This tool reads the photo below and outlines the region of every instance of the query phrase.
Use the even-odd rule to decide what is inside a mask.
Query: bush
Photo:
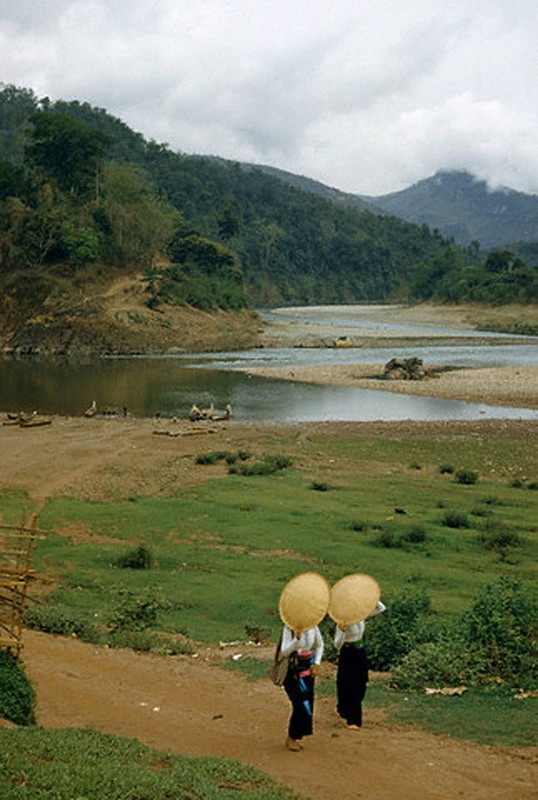
[[[159,612],[169,607],[169,602],[159,597],[153,588],[149,587],[139,595],[128,590],[121,592],[118,605],[110,617],[112,632],[125,631],[137,631],[149,628],[156,624]]]
[[[480,533],[478,538],[487,550],[495,551],[500,557],[501,561],[506,561],[510,549],[520,546],[521,540],[517,532],[511,530],[508,526],[501,522],[493,520],[488,520]]]
[[[462,680],[461,670],[464,659],[458,651],[458,645],[453,641],[445,641],[425,642],[412,650],[400,661],[395,670],[395,682],[400,688],[421,689],[425,687],[439,687],[458,684]]]
[[[356,532],[363,532],[367,531],[369,526],[365,523],[357,520],[354,520],[349,523],[349,530]]]
[[[24,616],[24,623],[27,627],[47,633],[65,636],[75,636],[81,640],[93,643],[99,642],[101,637],[98,627],[92,622],[74,616],[63,608],[55,606],[43,606],[31,605],[26,610]]]
[[[141,544],[140,546],[130,550],[123,555],[118,557],[113,563],[117,567],[123,569],[150,569],[154,563],[152,554],[150,550]]]
[[[454,470],[454,466],[448,463],[444,463],[439,465],[439,472],[442,474],[453,474]]]
[[[463,512],[459,512],[455,510],[447,510],[441,521],[444,526],[455,529],[464,528],[469,528],[470,524],[467,516]]]
[[[480,592],[470,612],[463,616],[461,623],[467,645],[475,654],[478,669],[484,677],[498,677],[507,682],[530,688],[538,684],[537,607],[536,600],[526,592],[521,582],[507,577],[501,577],[496,583],[485,585]]]
[[[416,544],[425,542],[427,537],[425,531],[422,527],[417,525],[412,527],[408,530],[401,533],[397,533],[393,531],[382,531],[375,537],[374,542],[375,545],[386,548],[401,548],[405,549],[409,544]]]
[[[477,472],[470,470],[465,469],[461,469],[456,472],[455,477],[455,481],[460,484],[465,485],[473,485],[477,483],[479,476]]]
[[[196,456],[195,463],[203,465],[211,465],[216,463],[221,460],[225,460],[229,455],[229,451],[209,451],[211,452],[202,453]]]
[[[25,673],[22,664],[10,653],[6,651],[0,651],[0,716],[18,725],[27,725],[35,723],[34,713],[36,698],[32,685]]]
[[[392,668],[406,655],[419,644],[434,638],[434,626],[426,624],[431,620],[430,599],[424,591],[408,590],[387,598],[386,602],[387,610],[367,623],[366,634],[366,646],[369,662],[373,669],[380,670],[387,670]]]
[[[328,483],[319,481],[313,480],[310,485],[310,488],[315,491],[325,492],[329,490],[330,487]]]
[[[244,629],[249,641],[259,644],[268,644],[270,640],[270,631],[268,628],[256,623],[249,624],[245,624]]]
[[[286,456],[278,455],[267,455],[262,459],[251,464],[238,464],[230,465],[229,470],[230,474],[238,474],[247,476],[262,475],[269,475],[282,470],[292,465],[292,460]]]

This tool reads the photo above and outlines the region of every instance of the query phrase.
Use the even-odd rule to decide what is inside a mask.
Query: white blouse
[[[335,647],[340,650],[344,643],[350,643],[359,641],[363,638],[365,630],[365,620],[360,621],[346,626],[343,632],[339,626],[336,626],[334,638]],[[386,610],[386,607],[380,600],[374,609],[365,619],[369,619],[381,613]]]
[[[282,633],[282,640],[279,657],[282,658],[289,656],[293,653],[308,650],[312,651],[314,655],[314,663],[320,664],[322,658],[324,647],[323,639],[318,626],[313,627],[301,633],[301,637],[297,638],[291,629],[285,626]]]

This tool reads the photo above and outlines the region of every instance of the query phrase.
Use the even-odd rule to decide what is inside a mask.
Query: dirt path
[[[37,721],[44,727],[86,727],[136,738],[148,745],[168,751],[190,755],[228,757],[253,765],[306,797],[381,800],[447,800],[462,797],[478,800],[523,800],[536,796],[536,750],[485,747],[447,740],[431,734],[387,724],[380,710],[366,709],[364,729],[357,733],[345,730],[335,714],[333,698],[317,699],[316,732],[301,753],[291,753],[282,746],[290,707],[283,691],[266,682],[248,682],[238,675],[191,657],[163,657],[102,648],[72,640],[26,631],[24,661],[38,695]]]

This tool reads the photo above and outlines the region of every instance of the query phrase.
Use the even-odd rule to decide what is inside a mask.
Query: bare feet
[[[295,740],[290,737],[287,737],[285,745],[286,745],[287,749],[288,749],[295,752],[303,749],[303,746],[298,742],[300,741]]]
[[[355,724],[347,724],[347,728],[348,730],[359,731],[361,727]]]

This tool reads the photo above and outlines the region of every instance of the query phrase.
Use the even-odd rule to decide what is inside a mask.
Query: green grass
[[[167,800],[175,797],[216,799],[239,798],[246,800],[292,800],[296,795],[254,769],[226,759],[185,757],[152,750],[133,740],[82,729],[46,730],[35,728],[0,731],[0,783],[2,800],[69,800],[100,797],[109,800]]]
[[[387,476],[368,472],[330,492],[312,492],[306,474],[293,468],[281,476],[228,476],[177,492],[174,496],[105,503],[85,502],[61,497],[50,500],[39,518],[40,527],[51,532],[36,548],[35,565],[39,572],[52,572],[60,583],[46,600],[103,623],[121,589],[139,592],[152,586],[168,599],[170,608],[159,617],[163,631],[180,630],[193,639],[210,643],[220,638],[233,639],[242,636],[245,622],[256,622],[276,633],[279,623],[276,609],[281,588],[294,573],[314,569],[334,582],[352,569],[375,575],[386,595],[410,585],[428,591],[435,611],[446,616],[459,614],[470,605],[479,587],[505,574],[531,583],[538,552],[535,521],[538,516],[538,493],[522,492],[490,480],[463,487],[435,471],[432,475],[398,473]],[[520,543],[504,562],[479,540],[486,521],[476,514],[477,507],[487,509],[487,521],[496,520],[518,535]],[[156,565],[146,570],[117,569],[113,564],[129,549],[142,545],[150,549]],[[424,531],[424,541],[395,550],[377,545],[381,532],[404,540],[412,526]],[[442,524],[448,511],[466,516],[471,527],[454,529]],[[67,535],[72,522],[84,528],[85,538],[74,541]],[[352,521],[360,517],[362,530],[354,530]],[[404,508],[406,515],[394,514],[395,507]],[[497,504],[485,502],[495,495]]]
[[[461,696],[448,697],[439,695],[429,696],[415,692],[391,691],[381,684],[371,683],[367,693],[366,706],[386,708],[390,722],[421,727],[445,737],[468,740],[483,744],[499,744],[509,746],[534,746],[538,740],[535,721],[538,703],[536,698],[516,699],[514,691],[497,688],[470,688]]]
[[[58,497],[49,500],[39,517],[39,528],[49,532],[37,545],[33,566],[55,582],[42,602],[91,626],[105,628],[126,590],[136,597],[148,593],[165,600],[156,627],[163,632],[206,644],[245,638],[245,624],[259,625],[276,641],[280,624],[277,610],[280,591],[290,577],[300,571],[318,570],[332,583],[351,571],[367,572],[378,578],[384,598],[407,588],[427,592],[437,619],[454,619],[470,607],[481,587],[504,576],[520,579],[529,589],[535,582],[538,551],[538,492],[511,486],[516,478],[525,486],[536,479],[535,441],[521,439],[516,443],[502,438],[403,436],[330,438],[322,434],[306,439],[273,433],[258,436],[258,451],[288,454],[294,465],[281,474],[213,477],[212,466],[193,465],[198,470],[207,470],[207,482],[186,489],[168,484],[169,496],[145,497],[132,495],[127,484],[124,499],[106,503]],[[465,716],[473,729],[473,701],[489,709],[484,696],[473,692],[461,698],[433,698],[410,694],[404,706],[401,692],[389,695],[402,719],[417,698],[414,721],[432,728],[437,715],[427,718],[426,709],[446,709],[445,733],[453,716],[455,731],[466,736]],[[519,543],[502,558],[480,540],[486,523],[512,532]],[[31,504],[24,495],[4,491],[0,497],[3,519],[19,521]],[[139,545],[150,549],[154,562],[149,569],[118,569],[114,562]],[[474,485],[463,485],[439,471],[439,463],[479,473]],[[452,529],[442,523],[447,511],[465,515],[471,527]],[[381,533],[391,535],[406,545],[395,549],[376,545]],[[425,532],[422,542],[404,541],[412,528]],[[492,741],[501,741],[503,724],[491,724]],[[503,699],[508,708],[526,709],[529,702]],[[504,706],[492,701],[491,714],[503,720]],[[329,485],[330,492],[312,491],[312,481]],[[259,678],[266,678],[268,665],[255,665]],[[239,669],[250,670],[247,659],[238,661]]]

